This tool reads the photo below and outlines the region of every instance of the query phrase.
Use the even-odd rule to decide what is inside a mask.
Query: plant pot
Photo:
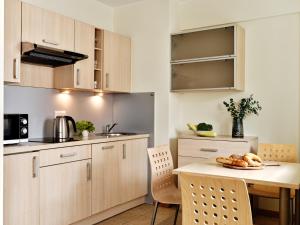
[[[243,124],[243,120],[238,118],[233,118],[232,134],[232,137],[235,138],[243,138],[244,136]]]
[[[83,130],[82,132],[82,136],[83,138],[87,138],[89,136],[89,132],[87,130]]]

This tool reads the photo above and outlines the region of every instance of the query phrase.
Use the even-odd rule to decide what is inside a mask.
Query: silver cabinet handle
[[[48,39],[43,39],[42,41],[47,44],[55,45],[55,46],[59,45],[59,43],[54,41],[46,40]]]
[[[91,179],[91,163],[88,162],[87,165],[87,181],[90,181]]]
[[[76,78],[76,82],[79,87],[80,83],[80,69],[78,68],[76,72],[77,77]]]
[[[126,152],[127,154],[126,149],[126,144],[123,144],[123,159],[126,159]]]
[[[109,88],[109,73],[106,73],[106,88]]]
[[[15,79],[19,79],[20,75],[20,58],[15,58],[13,64],[13,68],[14,66],[13,71],[13,78]]]
[[[75,152],[72,153],[62,154],[61,153],[60,158],[64,158],[73,157],[77,155],[77,153]]]
[[[102,149],[103,150],[113,149],[115,147],[112,145],[110,146],[103,146]]]
[[[200,151],[205,152],[218,152],[218,149],[210,148],[201,148]]]
[[[39,166],[38,163],[39,165],[38,161],[38,157],[36,156],[35,155],[32,159],[32,177],[34,178],[38,177]]]

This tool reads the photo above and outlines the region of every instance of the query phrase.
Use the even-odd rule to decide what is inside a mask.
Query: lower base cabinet
[[[68,225],[85,218],[91,216],[91,159],[79,161],[44,167],[40,168],[40,225]]]
[[[39,153],[28,153],[24,154],[18,154],[14,155],[4,156],[4,225],[39,225],[39,184],[38,163]]]
[[[148,163],[147,154],[147,138],[126,140],[102,143],[96,144],[41,150],[37,152],[26,153],[4,156],[4,225],[69,225],[86,219],[89,220],[93,215],[123,204],[131,202],[147,195],[148,191],[147,178]]]
[[[95,214],[113,207],[131,200],[133,200],[146,195],[147,193],[147,139],[134,139],[136,140],[118,141],[92,145],[92,177],[93,181],[92,188],[92,213]]]

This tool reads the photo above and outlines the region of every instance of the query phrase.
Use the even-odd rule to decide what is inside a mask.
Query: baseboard
[[[142,197],[137,199],[136,199],[126,203],[119,205],[107,210],[91,216],[85,219],[78,222],[71,224],[74,225],[92,225],[98,223],[111,217],[121,213],[130,209],[146,203],[146,197]]]

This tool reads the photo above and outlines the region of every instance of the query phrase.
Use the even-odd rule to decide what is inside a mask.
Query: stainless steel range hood
[[[47,47],[32,43],[26,42],[22,42],[22,56],[21,58],[22,62],[27,62],[27,63],[43,65],[47,66],[56,67],[73,64],[77,62],[78,61],[83,60],[88,58],[88,56],[86,55],[74,52],[66,51],[53,48]]]

